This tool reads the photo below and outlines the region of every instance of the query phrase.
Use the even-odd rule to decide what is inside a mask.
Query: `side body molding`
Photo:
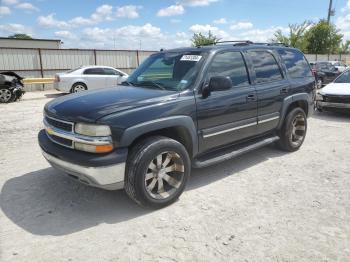
[[[145,122],[136,125],[128,128],[124,131],[122,136],[120,140],[120,146],[125,147],[129,146],[136,138],[140,136],[149,132],[155,131],[166,128],[177,127],[181,127],[185,128],[188,132],[191,138],[192,142],[192,149],[193,155],[196,155],[198,151],[198,139],[197,134],[196,127],[192,118],[191,117],[182,115],[183,116],[175,116],[167,117]]]
[[[302,101],[306,102],[308,107],[308,115],[309,117],[312,113],[313,108],[312,106],[313,102],[312,95],[307,93],[299,93],[297,94],[291,95],[285,98],[283,102],[283,105],[281,111],[281,115],[279,123],[277,127],[277,129],[280,129],[282,127],[288,108],[293,102]]]

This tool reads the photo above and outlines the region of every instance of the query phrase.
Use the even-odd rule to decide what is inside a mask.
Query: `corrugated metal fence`
[[[56,73],[66,71],[70,69],[76,68],[82,65],[101,65],[115,67],[127,73],[131,73],[143,60],[156,51],[124,50],[108,50],[86,49],[39,49],[17,48],[0,48],[0,71],[13,71],[24,77],[38,78],[45,77],[53,77]],[[33,89],[43,88],[43,86],[33,86]],[[45,85],[45,90],[52,87],[49,85]]]
[[[350,65],[350,55],[348,54],[327,54],[323,55],[317,54],[305,54],[305,55],[309,62],[318,61],[342,61]]]

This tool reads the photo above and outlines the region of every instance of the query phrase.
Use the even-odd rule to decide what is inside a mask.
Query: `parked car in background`
[[[344,62],[340,61],[329,61],[334,67],[338,69],[339,72],[344,72],[348,67],[349,69],[348,64],[347,66]]]
[[[55,75],[54,88],[59,91],[67,93],[74,93],[82,91],[116,86],[126,80],[128,76],[124,71],[119,70],[112,67],[102,66],[83,66],[76,69],[71,70],[63,73],[59,73]]]
[[[21,81],[23,78],[13,72],[8,71],[10,72],[1,72],[0,75],[0,103],[7,103],[15,101],[21,98],[24,93],[25,93],[23,84]]]
[[[317,97],[316,106],[319,111],[325,110],[338,111],[346,111],[350,112],[350,70],[345,70],[339,77],[334,80],[334,82],[327,85],[320,91]]]
[[[310,62],[311,67],[316,79],[317,84],[317,88],[320,88],[325,85],[333,81],[341,72],[331,63],[326,61],[327,62]]]

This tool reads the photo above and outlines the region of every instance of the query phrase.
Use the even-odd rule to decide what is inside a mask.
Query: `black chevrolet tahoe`
[[[138,204],[155,208],[167,205],[175,201],[183,192],[192,168],[201,168],[227,160],[260,147],[273,143],[287,151],[294,151],[299,149],[305,138],[307,127],[307,118],[314,111],[315,83],[309,64],[304,56],[299,50],[276,44],[255,44],[249,41],[160,51],[151,55],[120,86],[94,91],[85,91],[51,100],[44,108],[44,128],[38,135],[39,143],[44,156],[51,165],[71,177],[85,184],[110,190],[123,189]]]

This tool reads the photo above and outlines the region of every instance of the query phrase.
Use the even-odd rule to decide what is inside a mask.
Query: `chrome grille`
[[[64,130],[69,132],[73,132],[73,123],[57,119],[51,117],[45,116],[45,120],[46,120],[48,124],[59,129]]]
[[[73,145],[73,140],[60,136],[50,133],[49,129],[55,128],[58,132],[59,131],[65,132],[70,134],[72,133],[73,135],[74,127],[74,123],[50,117],[46,115],[45,115],[44,119],[44,123],[46,127],[46,131],[47,135],[51,141],[58,144],[66,147],[73,148],[74,144]]]
[[[345,96],[347,95],[341,96],[324,95],[323,94],[323,98],[325,102],[340,103],[350,103],[350,96]]]
[[[64,138],[54,135],[49,135],[48,133],[48,135],[51,139],[52,141],[57,143],[61,145],[67,146],[71,148],[73,145],[73,141],[68,139]]]

